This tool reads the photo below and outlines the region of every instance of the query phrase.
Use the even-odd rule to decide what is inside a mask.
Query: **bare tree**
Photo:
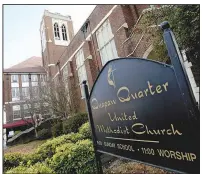
[[[70,85],[68,85],[67,80],[61,79],[57,79],[59,80],[51,81],[47,81],[45,85],[40,87],[40,97],[42,101],[48,105],[50,110],[52,111],[54,115],[59,116],[63,118],[66,118],[73,113],[75,113],[77,107],[75,103],[77,103],[75,101],[77,97],[76,91],[76,87],[69,88]]]
[[[25,98],[24,101],[23,108],[23,112],[22,119],[33,126],[35,131],[35,135],[37,139],[38,135],[37,128],[44,119],[44,116],[49,113],[49,107],[47,103],[44,103],[39,94],[40,94],[39,91],[40,88],[38,86],[36,87],[32,87],[30,90],[30,96]],[[29,121],[31,118],[31,122]]]

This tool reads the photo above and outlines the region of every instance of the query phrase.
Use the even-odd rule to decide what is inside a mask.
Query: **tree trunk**
[[[36,127],[34,126],[35,133],[35,137],[38,138],[38,133]]]

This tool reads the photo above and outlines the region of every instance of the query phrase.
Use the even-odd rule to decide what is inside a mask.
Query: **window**
[[[24,117],[30,117],[30,110],[31,112],[30,108],[31,110],[31,105],[29,104],[25,104],[23,105],[24,111]]]
[[[38,81],[38,79],[37,75],[31,75],[31,81],[33,82],[34,81]]]
[[[63,40],[67,41],[67,37],[66,28],[64,24],[62,26],[62,34]]]
[[[11,82],[18,82],[18,75],[11,75]]]
[[[16,105],[14,106],[13,107],[13,119],[17,119],[21,118],[20,107],[20,105]]]
[[[34,103],[34,110],[35,114],[40,114],[40,104],[38,103]]]
[[[115,36],[112,33],[111,27],[108,19],[98,30],[96,33],[97,40],[100,54],[102,62],[102,66],[103,65],[108,61],[110,60],[118,57],[116,48],[115,43],[113,37]]]
[[[29,97],[29,87],[23,87],[22,90],[22,95],[23,99],[28,99]]]
[[[85,80],[87,80],[87,75],[85,66],[84,61],[84,56],[83,51],[84,50],[80,49],[76,56],[76,62],[78,74],[79,82],[81,90],[81,95],[83,99],[85,96],[83,87],[82,82]]]
[[[155,8],[155,5],[150,5],[150,8]]]
[[[40,108],[40,104],[38,103],[34,103],[34,108]]]
[[[39,96],[39,87],[37,86],[33,86],[32,89],[32,94],[34,98],[40,97]]]
[[[40,79],[42,83],[43,82],[45,81],[45,75],[40,75]]]
[[[22,82],[29,82],[29,75],[21,75],[21,78]]]
[[[12,100],[16,100],[20,99],[20,97],[19,88],[17,88],[13,87],[12,90]]]
[[[60,39],[59,28],[58,23],[54,23],[54,34],[55,38],[59,40]]]

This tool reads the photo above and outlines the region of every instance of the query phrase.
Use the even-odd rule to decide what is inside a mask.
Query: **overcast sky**
[[[44,9],[48,10],[52,12],[57,12],[63,15],[69,15],[72,17],[74,30],[75,34],[77,32],[95,7],[95,5],[4,5],[4,34],[4,68],[8,68],[25,60],[33,56],[41,56],[40,31],[39,33],[40,23],[43,15]]]

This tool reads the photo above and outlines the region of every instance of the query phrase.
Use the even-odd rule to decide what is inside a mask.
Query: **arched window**
[[[55,38],[60,39],[59,28],[58,24],[56,22],[54,25],[54,32]]]
[[[62,26],[62,34],[63,40],[67,41],[67,37],[66,28],[64,24]]]

